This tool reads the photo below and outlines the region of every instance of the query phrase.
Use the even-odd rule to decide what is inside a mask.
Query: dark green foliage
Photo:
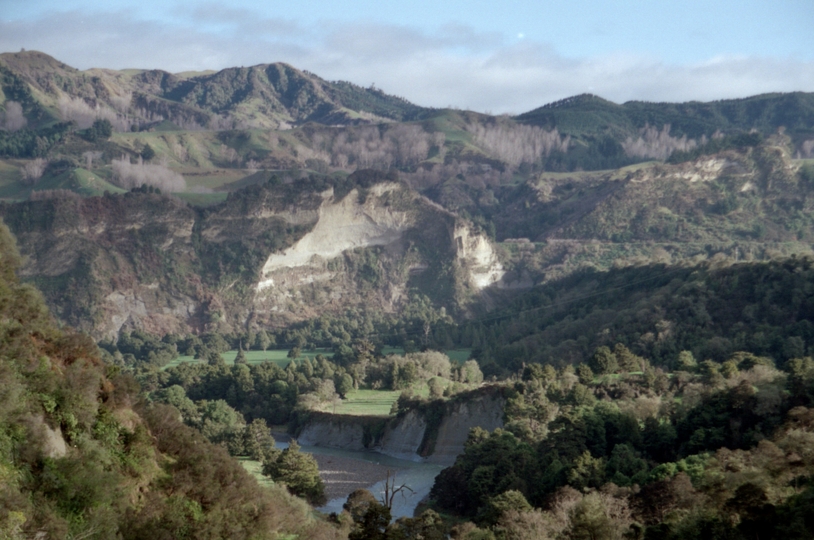
[[[144,161],[150,161],[155,155],[155,150],[148,144],[141,150],[140,155]]]
[[[615,373],[619,370],[619,365],[615,354],[606,346],[601,346],[595,350],[591,358],[591,365],[599,374],[610,374]]]
[[[722,362],[736,351],[744,350],[783,361],[804,354],[814,342],[814,292],[809,285],[814,277],[811,259],[798,257],[780,261],[739,264],[717,269],[711,265],[687,269],[674,268],[669,270],[659,265],[602,272],[587,271],[533,290],[514,301],[503,317],[492,317],[489,322],[473,324],[461,331],[475,333],[481,346],[472,352],[483,366],[493,360],[513,372],[523,363],[574,363],[591,361],[595,372],[638,371],[645,368],[640,356],[646,357],[656,365],[671,367],[683,350],[695,357]],[[628,344],[622,352],[624,367],[610,348],[612,341]],[[658,327],[669,323],[669,333]],[[641,338],[649,334],[655,339]]]
[[[359,489],[350,494],[343,508],[349,512],[354,522],[354,528],[348,536],[349,540],[386,540],[385,532],[390,523],[391,517],[390,509],[376,500],[369,491]]]
[[[516,490],[508,490],[489,499],[479,516],[479,521],[486,524],[491,525],[496,524],[504,512],[511,510],[522,512],[530,511],[532,508],[522,493]]]
[[[90,142],[104,141],[110,138],[113,132],[113,127],[109,120],[105,119],[96,119],[90,128],[85,129],[78,132],[81,137]]]
[[[386,535],[387,540],[443,540],[447,538],[445,525],[439,514],[430,509],[423,511],[418,517],[409,518],[403,517],[398,519],[387,528]]]
[[[177,345],[159,340],[156,336],[137,330],[129,333],[125,332],[120,333],[118,342],[104,341],[100,342],[100,346],[113,354],[117,352],[123,355],[127,355],[136,360],[160,367],[165,365],[178,357]]]
[[[465,515],[473,515],[493,497],[509,490],[516,490],[524,494],[529,493],[533,487],[532,483],[538,475],[538,466],[531,447],[517,439],[513,434],[500,430],[488,434],[476,427],[470,434],[464,453],[453,466],[441,472],[432,489],[431,495],[439,507]]]
[[[73,126],[69,123],[58,123],[51,126],[35,130],[24,128],[12,133],[0,130],[0,157],[29,158],[44,157],[52,147],[69,133]]]
[[[782,125],[789,130],[809,129],[814,121],[814,95],[798,92],[785,94],[764,94],[743,99],[718,101],[705,103],[698,102],[676,103],[629,102],[619,105],[589,94],[576,96],[552,103],[519,116],[519,121],[551,128],[557,127],[560,132],[577,136],[585,134],[600,133],[603,129],[614,129],[621,134],[631,134],[646,125],[661,127],[666,124],[671,125],[674,134],[697,138],[705,135],[710,138],[717,129],[726,132],[737,131],[748,133],[752,128],[769,135]]]
[[[344,81],[334,81],[329,84],[330,92],[335,99],[351,110],[367,111],[377,115],[401,121],[408,121],[415,120],[427,115],[430,110],[415,105],[402,98],[386,94],[373,86],[366,88]]]
[[[263,462],[263,474],[269,476],[276,482],[284,483],[291,493],[303,497],[317,507],[325,502],[324,486],[320,477],[316,461],[310,454],[300,452],[298,444],[292,440],[287,448]]]

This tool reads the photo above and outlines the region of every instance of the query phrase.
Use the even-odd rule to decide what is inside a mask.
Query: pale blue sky
[[[484,111],[517,113],[580,92],[592,92],[618,102],[633,99],[666,101],[705,100],[745,96],[768,91],[814,90],[814,0],[647,0],[609,1],[571,0],[487,2],[482,1],[434,0],[316,2],[282,0],[216,2],[49,0],[0,0],[0,51],[16,51],[22,47],[41,50],[79,69],[139,67],[183,71],[284,61],[328,79],[344,79],[378,87],[423,105],[440,106],[450,105]]]

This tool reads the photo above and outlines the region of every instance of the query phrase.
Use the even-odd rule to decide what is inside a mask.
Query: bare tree
[[[114,108],[120,113],[124,115],[128,112],[133,95],[132,92],[128,92],[120,96],[117,95],[111,96],[110,101]]]
[[[388,470],[384,488],[382,495],[382,504],[390,510],[392,510],[394,500],[396,495],[400,493],[404,496],[407,490],[414,494],[414,490],[405,484],[402,484],[396,487],[396,475],[394,471]]]
[[[22,170],[22,180],[25,185],[34,185],[42,176],[48,164],[48,161],[42,158],[37,158],[26,163]]]
[[[58,105],[60,110],[60,114],[64,120],[76,122],[79,128],[85,129],[91,126],[95,120],[104,119],[110,121],[115,130],[121,132],[129,131],[134,121],[124,114],[119,114],[114,110],[108,107],[97,104],[92,106],[80,98],[72,98],[63,94],[58,101]]]
[[[686,134],[680,138],[671,137],[670,133],[671,125],[665,124],[661,131],[654,127],[647,124],[640,131],[640,135],[636,140],[630,137],[621,145],[629,157],[649,158],[653,158],[662,160],[667,158],[675,151],[687,151],[697,146],[697,142],[693,139],[687,139]]]
[[[5,131],[14,132],[22,128],[27,124],[27,120],[23,113],[21,104],[14,101],[7,101],[5,105],[5,112],[0,117],[0,124]]]
[[[165,165],[155,164],[145,164],[140,157],[136,163],[131,163],[129,157],[124,156],[119,160],[114,159],[111,163],[116,183],[122,188],[129,189],[145,185],[156,187],[166,192],[181,192],[187,188],[183,176],[169,169]]]
[[[533,163],[557,150],[566,152],[570,144],[570,136],[562,137],[557,130],[547,131],[535,126],[521,125],[504,121],[499,121],[492,124],[476,124],[467,128],[474,136],[475,142],[497,157],[513,166],[517,166],[523,163]]]
[[[68,199],[81,200],[81,196],[77,193],[66,189],[54,189],[52,190],[42,190],[32,191],[28,199],[34,201],[40,200],[57,199]]]
[[[92,169],[93,161],[102,157],[103,152],[99,151],[87,151],[82,154],[85,162],[85,168],[89,170]]]

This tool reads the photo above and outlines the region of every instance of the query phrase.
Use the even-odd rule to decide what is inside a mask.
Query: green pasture
[[[270,487],[274,485],[274,483],[269,477],[262,475],[262,463],[245,456],[236,458],[244,469],[257,480],[258,484],[264,487]]]
[[[335,407],[331,407],[329,412],[338,414],[362,416],[388,416],[394,402],[396,402],[402,390],[385,390],[360,389],[352,391],[339,403]],[[411,388],[414,396],[429,397],[429,387],[424,381],[414,384]],[[447,386],[449,381],[444,380]]]
[[[337,414],[363,416],[388,416],[393,404],[398,398],[402,391],[394,391],[363,389],[350,391],[345,399],[334,408],[329,411]]]

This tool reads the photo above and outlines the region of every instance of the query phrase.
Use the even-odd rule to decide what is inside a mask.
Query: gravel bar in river
[[[386,479],[388,471],[392,473],[398,470],[367,461],[332,455],[318,454],[312,454],[317,461],[321,477],[325,485],[325,493],[328,500],[339,498],[345,498],[356,489],[367,488],[378,482]]]

